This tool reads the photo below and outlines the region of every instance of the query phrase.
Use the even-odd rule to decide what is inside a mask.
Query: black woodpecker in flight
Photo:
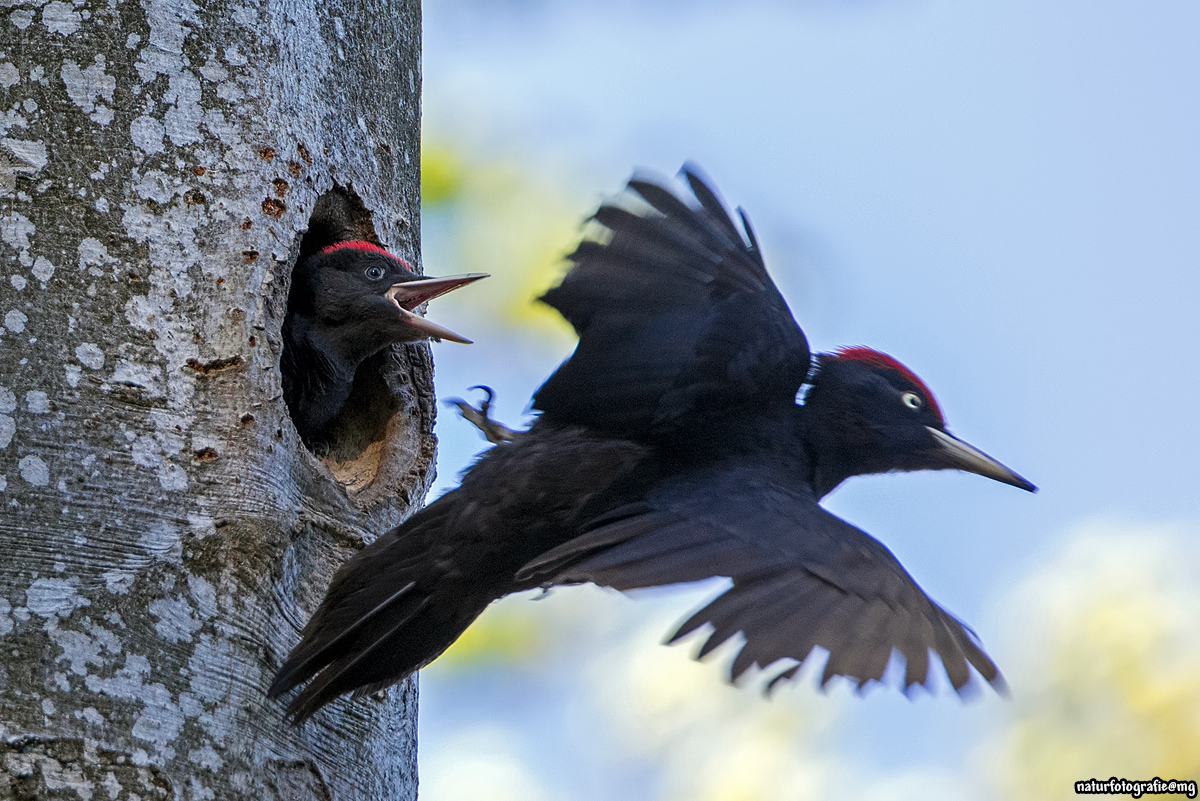
[[[487,276],[479,273],[436,278],[419,276],[406,262],[378,246],[364,241],[343,241],[327,246],[301,260],[295,269],[283,329],[281,371],[284,399],[302,440],[310,446],[321,439],[338,416],[351,393],[355,372],[360,363],[389,345],[429,338],[469,343],[468,339],[416,313],[417,307],[434,298]]]
[[[529,429],[487,451],[463,475],[461,484],[355,555],[339,571],[270,689],[273,697],[305,684],[287,710],[298,723],[344,692],[367,693],[400,681],[440,655],[491,602],[513,591],[585,582],[626,590],[728,576],[733,585],[680,625],[672,640],[709,625],[701,656],[740,632],[745,639],[729,670],[734,680],[752,666],[777,666],[768,686],[792,677],[816,645],[829,651],[822,682],[842,674],[861,685],[881,679],[894,652],[905,661],[904,688],[929,682],[935,653],[956,690],[968,684],[972,668],[1000,690],[1003,678],[970,629],[931,599],[882,543],[821,507],[819,500],[851,475],[957,468],[1033,492],[1031,483],[949,432],[944,415],[925,383],[894,358],[861,346],[815,356],[765,268],[757,241],[743,213],[740,230],[714,192],[692,168],[684,167],[689,197],[650,180],[631,179],[627,194],[598,208],[594,220],[607,231],[578,245],[562,283],[541,298],[572,323],[580,339],[575,351],[533,396],[533,407],[541,413]]]

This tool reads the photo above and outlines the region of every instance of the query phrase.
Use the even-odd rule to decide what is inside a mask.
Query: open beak
[[[444,277],[422,278],[395,284],[384,293],[398,308],[406,324],[425,333],[433,338],[471,345],[472,341],[418,314],[414,310],[423,303],[473,282],[489,276],[483,273],[471,273]]]
[[[1036,492],[1037,487],[1010,469],[991,457],[967,443],[942,430],[926,426],[927,430],[932,434],[939,448],[938,453],[949,462],[949,466],[986,477],[1032,492]]]

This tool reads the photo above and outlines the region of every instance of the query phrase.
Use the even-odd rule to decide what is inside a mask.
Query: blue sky
[[[541,181],[561,181],[582,213],[621,187],[635,166],[672,174],[686,158],[700,162],[730,203],[748,209],[771,270],[816,349],[866,343],[902,359],[934,388],[953,430],[1043,487],[1035,497],[972,475],[916,474],[854,480],[831,496],[827,506],[886,542],[933,597],[975,626],[1001,665],[1006,665],[1005,598],[1082,527],[1100,519],[1127,525],[1180,523],[1186,541],[1200,512],[1196,469],[1200,276],[1200,7],[1193,3],[1029,2],[974,4],[947,2],[513,2],[442,0],[425,4],[425,131],[476,155],[518,164]],[[636,788],[635,798],[659,798],[655,767],[592,759],[564,743],[560,710],[574,705],[572,683],[543,672],[464,677],[433,668],[422,677],[422,781],[433,782],[464,731],[495,731],[520,740],[516,759],[559,797],[599,798]],[[949,696],[910,702],[893,689],[862,698],[825,698],[806,688],[794,690],[836,709],[837,757],[884,773],[963,764],[1006,707],[992,696],[965,707]],[[490,321],[482,299],[437,301],[435,317],[480,344],[435,346],[438,394],[447,398],[485,382],[500,389],[500,417],[514,423],[534,388],[571,349],[566,337],[544,344]],[[442,413],[439,489],[450,487],[482,443],[469,427]],[[663,603],[681,617],[691,602],[670,596],[639,603],[597,601],[632,627],[652,618]],[[430,274],[455,273],[453,246],[429,231],[423,260]],[[563,772],[585,771],[589,790],[560,783]],[[500,270],[489,282],[517,281]]]

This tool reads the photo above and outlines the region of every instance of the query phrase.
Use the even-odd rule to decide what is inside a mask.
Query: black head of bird
[[[843,348],[831,353],[818,355],[816,374],[810,380],[803,406],[805,421],[804,429],[814,473],[814,488],[820,498],[850,476],[899,471],[956,469],[974,473],[1032,492],[1035,486],[993,458],[949,433],[943,413],[931,390],[914,372],[887,354],[862,346]]]
[[[313,319],[339,352],[359,361],[389,344],[431,338],[469,344],[470,340],[414,312],[417,307],[434,298],[487,276],[475,273],[438,278],[420,276],[404,261],[376,245],[361,240],[330,245],[304,261],[295,271],[293,289],[289,299],[289,312]]]
[[[282,368],[285,399],[303,439],[310,441],[321,434],[337,416],[350,392],[358,364],[389,345],[431,338],[469,344],[468,339],[416,313],[419,305],[486,276],[476,273],[437,278],[420,276],[406,262],[376,245],[362,241],[346,241],[326,247],[301,262],[295,270],[284,327],[284,349]]]

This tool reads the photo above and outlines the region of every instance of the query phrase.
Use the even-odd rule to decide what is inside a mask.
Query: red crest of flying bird
[[[535,423],[483,454],[463,475],[461,483],[344,564],[269,691],[275,697],[303,684],[287,710],[299,722],[342,693],[366,693],[395,683],[437,658],[494,599],[525,589],[586,582],[626,590],[727,576],[733,584],[683,623],[670,640],[709,626],[701,656],[740,633],[744,640],[730,666],[731,680],[753,667],[777,667],[767,687],[793,677],[817,645],[828,652],[822,682],[841,674],[861,685],[881,680],[894,654],[903,660],[905,689],[930,682],[935,654],[956,690],[968,686],[972,668],[995,687],[1003,687],[1002,676],[971,630],[932,600],[881,542],[824,509],[819,500],[850,476],[894,471],[964,469],[1032,492],[1033,484],[948,432],[942,411],[925,383],[894,358],[863,346],[814,355],[765,267],[755,236],[743,212],[738,226],[698,170],[684,166],[689,198],[656,181],[634,178],[622,199],[602,205],[594,216],[607,235],[581,242],[561,283],[541,298],[572,323],[580,339],[575,351],[534,395]]]

